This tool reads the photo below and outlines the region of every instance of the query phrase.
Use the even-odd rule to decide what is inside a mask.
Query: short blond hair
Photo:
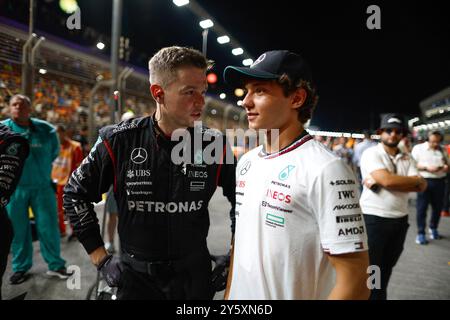
[[[150,59],[148,64],[149,68],[149,78],[150,84],[158,84],[164,87],[176,80],[177,72],[181,67],[192,66],[205,70],[205,72],[211,68],[213,64],[212,60],[207,60],[201,52],[192,48],[175,46],[162,48]]]

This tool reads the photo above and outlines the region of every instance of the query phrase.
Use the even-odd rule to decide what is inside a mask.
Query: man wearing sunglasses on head
[[[387,296],[387,286],[392,270],[401,254],[409,225],[408,220],[408,192],[420,192],[425,190],[427,183],[418,173],[415,161],[407,154],[401,153],[398,147],[399,142],[408,132],[404,117],[398,114],[385,114],[382,119],[378,132],[381,137],[381,143],[366,150],[361,157],[361,170],[364,186],[360,201],[360,205],[363,212],[367,230],[370,265],[379,267],[380,281],[380,286],[372,289],[370,299],[375,300],[385,300]]]

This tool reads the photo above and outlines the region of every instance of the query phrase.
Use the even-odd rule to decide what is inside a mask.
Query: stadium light
[[[99,50],[103,50],[105,48],[105,44],[102,42],[98,42],[97,45],[96,45]]]
[[[245,66],[249,66],[253,64],[253,60],[251,59],[246,59],[242,61],[243,65]]]
[[[179,7],[189,4],[189,0],[173,0],[173,3],[177,6]]]
[[[228,42],[230,42],[230,38],[228,36],[224,35],[225,36],[221,36],[217,38],[217,42],[220,44],[230,43]]]
[[[235,96],[240,97],[242,97],[244,94],[245,93],[243,89],[239,88],[236,88],[234,91]]]
[[[75,12],[79,7],[76,0],[60,0],[59,3],[60,9],[66,13],[67,14],[71,14]]]
[[[212,72],[207,75],[207,82],[210,84],[215,84],[217,82],[218,78],[216,74]]]
[[[200,21],[199,25],[204,29],[212,28],[210,27],[214,26],[214,24],[212,20],[208,19]]]
[[[243,54],[243,52],[244,52],[242,48],[235,48],[232,50],[232,54],[236,56],[239,55]]]

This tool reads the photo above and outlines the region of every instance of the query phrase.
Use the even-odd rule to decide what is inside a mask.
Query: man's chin
[[[383,141],[383,144],[387,146],[388,147],[394,148],[398,146],[399,142],[387,142]]]

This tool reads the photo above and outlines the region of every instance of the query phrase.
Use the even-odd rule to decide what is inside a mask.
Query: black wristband
[[[97,270],[99,270],[104,266],[106,262],[110,260],[113,256],[110,254],[109,254],[105,256],[100,262],[97,267]]]

